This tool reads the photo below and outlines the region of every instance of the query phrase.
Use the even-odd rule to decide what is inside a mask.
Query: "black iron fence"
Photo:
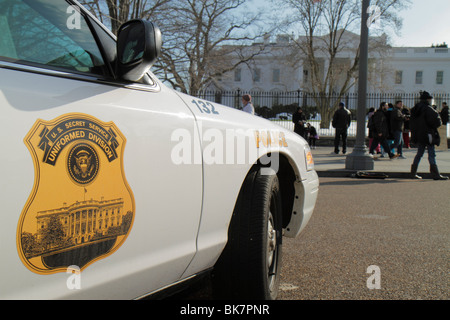
[[[342,96],[332,93],[325,96],[320,94],[316,94],[300,90],[294,91],[245,91],[237,90],[235,91],[205,91],[198,94],[197,96],[207,100],[219,103],[233,108],[242,109],[242,95],[249,94],[252,96],[252,101],[257,115],[273,121],[289,130],[293,130],[292,114],[300,105],[306,115],[309,122],[319,131],[319,135],[326,136],[334,136],[334,128],[330,125],[320,129],[320,124],[322,117],[318,105],[321,98],[325,98],[328,104],[329,112],[333,113],[339,102],[343,102],[348,109],[352,112],[352,124],[349,129],[349,136],[356,136],[356,118],[358,103],[358,93],[348,93]],[[412,108],[419,100],[420,92],[414,93],[367,93],[366,98],[367,113],[370,108],[378,109],[381,103],[384,102],[395,104],[400,99],[407,108]],[[442,93],[440,94],[432,94],[434,98],[433,103],[439,111],[443,102],[450,103],[450,93]]]

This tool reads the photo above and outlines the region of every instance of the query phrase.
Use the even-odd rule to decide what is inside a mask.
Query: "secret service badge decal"
[[[35,170],[34,186],[21,214],[17,229],[17,245],[19,256],[26,267],[37,274],[50,274],[64,271],[75,266],[82,270],[93,263],[114,253],[125,241],[131,230],[134,219],[135,205],[133,193],[125,178],[123,157],[126,139],[113,122],[105,123],[89,115],[77,113],[70,113],[50,121],[38,120],[23,140],[31,153]]]

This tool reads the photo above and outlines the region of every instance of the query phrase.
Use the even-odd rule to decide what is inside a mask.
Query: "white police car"
[[[311,154],[305,141],[294,134],[255,116],[201,99],[182,94],[166,87],[149,70],[159,54],[161,43],[160,31],[151,23],[140,19],[122,25],[117,39],[76,1],[54,0],[0,0],[0,94],[2,150],[0,154],[2,219],[0,234],[2,269],[0,299],[81,299],[100,298],[119,299],[138,298],[161,291],[205,273],[211,274],[214,291],[218,297],[275,299],[278,291],[282,236],[295,237],[301,232],[313,212],[319,185]]]

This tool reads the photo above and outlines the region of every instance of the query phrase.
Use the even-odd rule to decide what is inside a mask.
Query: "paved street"
[[[321,178],[319,196],[314,214],[304,232],[296,239],[285,239],[283,263],[281,300],[326,299],[450,299],[449,281],[450,241],[449,229],[450,225],[450,182],[427,180],[417,181],[401,179],[369,180],[350,178]],[[372,265],[379,266],[381,274],[381,289],[368,290],[367,281],[371,274],[366,274],[367,268]]]
[[[315,168],[321,177],[346,177],[356,170],[345,170],[346,156],[341,153],[337,155],[333,153],[335,147],[325,146],[318,146],[317,149],[313,149],[312,151],[315,163]],[[409,177],[410,168],[417,151],[416,147],[411,149],[404,149],[403,153],[406,159],[400,159],[390,160],[386,154],[386,158],[379,158],[374,160],[374,170],[363,170],[370,172],[380,172],[385,173],[391,177],[400,178],[405,178]],[[444,174],[450,175],[450,150],[443,151],[439,150],[436,153],[436,161],[441,173]],[[425,178],[429,178],[429,169],[428,154],[426,151],[419,165],[418,170],[419,173],[424,175]],[[348,156],[354,149],[350,147],[347,151]]]
[[[450,181],[435,181],[430,179],[427,152],[419,165],[419,172],[426,179],[420,180],[410,180],[409,169],[417,149],[407,149],[403,151],[407,159],[380,159],[374,161],[374,169],[367,172],[384,172],[390,177],[385,180],[349,178],[355,170],[345,170],[345,155],[332,155],[333,147],[321,146],[313,150],[316,170],[320,177],[319,195],[313,216],[301,235],[295,239],[284,238],[283,253],[283,264],[279,300],[448,300],[450,296],[449,270],[450,264]],[[176,299],[211,299],[209,290],[198,285],[187,293],[180,294]],[[442,174],[450,175],[450,150],[437,152],[437,162]],[[373,272],[367,273],[369,266],[378,266],[380,273],[380,289],[368,289],[367,283]]]
[[[283,264],[279,300],[448,300],[450,296],[449,268],[450,264],[450,181],[395,179],[376,180],[370,179],[344,178],[320,178],[320,191],[315,211],[309,223],[302,234],[296,239],[284,238],[283,253]],[[173,298],[189,300],[211,300],[210,292],[200,284]],[[373,265],[378,266],[380,271],[380,289],[367,289],[367,281],[374,273],[367,273],[367,268]]]

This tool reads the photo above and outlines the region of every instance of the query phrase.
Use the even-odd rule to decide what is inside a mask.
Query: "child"
[[[316,140],[320,137],[318,137],[316,129],[309,123],[307,123],[306,129],[306,133],[308,140],[308,142],[310,146],[312,149],[316,149]]]

